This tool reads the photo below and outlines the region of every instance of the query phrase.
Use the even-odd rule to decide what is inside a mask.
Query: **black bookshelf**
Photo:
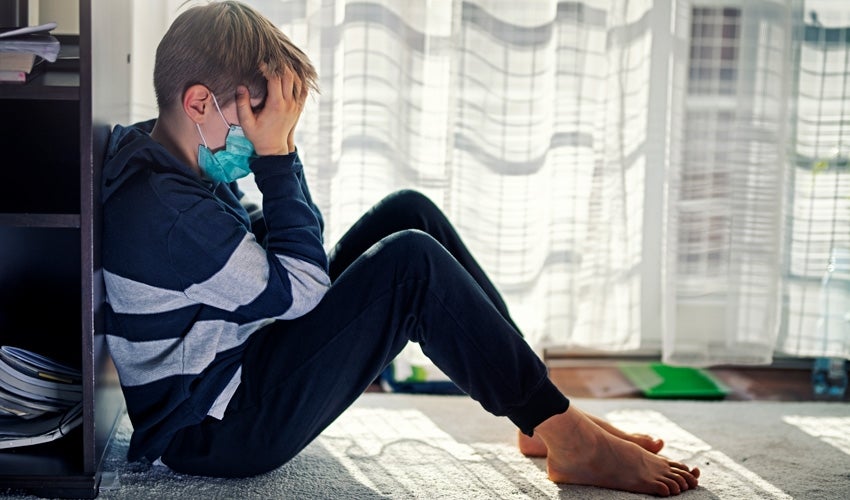
[[[18,346],[44,354],[81,369],[83,376],[83,423],[66,436],[45,444],[0,450],[0,489],[22,490],[46,497],[93,498],[99,493],[103,457],[124,405],[105,345],[102,321],[103,288],[100,259],[100,173],[106,144],[112,125],[129,121],[130,0],[79,0],[79,34],[60,38],[63,54],[72,54],[26,84],[0,84],[0,143],[6,159],[3,171],[7,178],[8,194],[0,199],[0,344]],[[0,20],[25,25],[29,7],[26,0],[3,1]]]

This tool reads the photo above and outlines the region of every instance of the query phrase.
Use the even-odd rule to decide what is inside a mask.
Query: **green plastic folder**
[[[661,363],[624,363],[619,366],[621,371],[647,398],[662,399],[722,399],[730,392],[728,388],[714,378],[704,370],[696,368],[672,366]]]

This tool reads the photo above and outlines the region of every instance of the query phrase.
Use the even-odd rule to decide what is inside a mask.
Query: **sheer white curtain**
[[[792,4],[784,0],[769,0],[754,2],[676,2],[682,8],[674,26],[688,42],[689,51],[682,59],[687,71],[682,79],[675,79],[670,141],[675,152],[670,156],[666,176],[668,184],[668,204],[666,208],[664,349],[667,358],[689,364],[742,363],[765,363],[771,360],[780,323],[782,298],[783,210],[790,92],[792,77]]]
[[[310,55],[320,74],[322,93],[305,108],[297,138],[318,204],[326,215],[329,246],[372,204],[399,187],[419,189],[441,205],[504,294],[519,325],[535,348],[599,349],[608,352],[662,352],[667,362],[697,365],[770,362],[773,355],[817,355],[829,344],[832,354],[850,357],[850,340],[819,343],[816,328],[819,280],[830,247],[850,244],[850,178],[847,171],[850,112],[848,32],[850,6],[824,0],[588,0],[584,1],[434,0],[250,0]],[[164,0],[158,12],[143,1],[150,41],[137,43],[140,74],[145,74],[157,40],[182,1]],[[137,101],[152,100],[143,88]]]
[[[821,301],[819,283],[832,249],[850,249],[850,117],[850,3],[825,0],[808,0],[799,4],[794,18],[802,20],[794,25],[796,79],[792,93],[795,109],[792,114],[789,146],[787,214],[785,224],[787,236],[784,248],[786,289],[783,327],[780,332],[777,347],[780,351],[803,355],[819,355],[825,353],[850,359],[850,311],[846,311],[843,328],[824,331],[818,328],[818,315]],[[845,290],[850,289],[849,276],[844,275],[842,284]]]

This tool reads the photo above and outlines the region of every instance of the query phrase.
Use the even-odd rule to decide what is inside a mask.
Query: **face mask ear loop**
[[[208,147],[204,136],[198,123],[196,123],[196,127],[202,140],[204,147]]]
[[[216,98],[214,94],[211,93],[212,98],[219,114],[227,127],[230,128],[231,125],[224,116],[221,110]]]

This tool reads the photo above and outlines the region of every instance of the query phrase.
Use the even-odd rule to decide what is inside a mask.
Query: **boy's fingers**
[[[305,103],[308,95],[309,90],[307,86],[308,85],[302,85],[302,86],[299,98],[302,105]]]
[[[302,84],[301,79],[296,76],[294,79],[294,83],[292,91],[292,95],[296,102],[296,103],[300,103],[301,99],[301,94]]]
[[[267,104],[275,105],[283,101],[283,96],[281,93],[281,77],[276,73],[272,72],[267,77]]]
[[[247,124],[250,129],[254,122],[254,114],[251,107],[249,90],[244,86],[238,86],[236,92],[236,99],[235,97],[237,115],[239,122],[243,127]]]
[[[284,100],[289,99],[293,95],[292,92],[293,86],[296,79],[294,74],[291,69],[287,66],[284,70],[284,74],[282,80],[280,88],[281,93]]]

